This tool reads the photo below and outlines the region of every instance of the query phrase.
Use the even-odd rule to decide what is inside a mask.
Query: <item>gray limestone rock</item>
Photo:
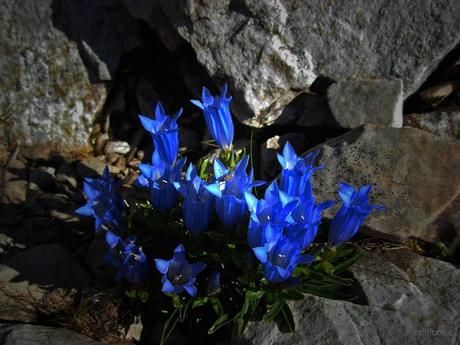
[[[367,220],[365,225],[378,232],[403,238],[413,236],[429,240],[433,239],[426,227],[432,222],[446,209],[460,192],[460,141],[438,137],[426,132],[413,128],[392,128],[367,125],[357,128],[339,137],[330,140],[319,146],[318,164],[325,165],[323,169],[314,174],[312,183],[318,200],[337,199],[338,182],[345,182],[356,187],[366,184],[372,184],[371,202],[385,206],[386,210],[382,212],[375,211]],[[331,216],[332,212],[328,211],[325,216]]]
[[[0,78],[0,113],[10,118],[0,126],[0,136],[27,145],[41,143],[52,144],[63,150],[76,150],[87,145],[94,116],[102,107],[106,94],[105,87],[101,84],[91,84],[88,74],[79,54],[77,44],[71,41],[60,31],[53,27],[51,1],[39,1],[27,0],[20,3],[13,1],[3,1],[0,5],[0,20],[2,24],[0,30],[0,67],[2,71]]]
[[[306,294],[305,300],[291,303],[291,307],[296,323],[297,332],[293,334],[281,333],[274,324],[261,322],[257,323],[251,322],[243,338],[233,340],[233,344],[255,345],[284,344],[294,345],[319,344],[338,345],[375,344],[398,345],[456,345],[460,339],[459,324],[460,297],[457,288],[460,283],[460,271],[450,264],[434,259],[419,256],[406,250],[369,254],[352,266],[352,271],[367,299],[366,305],[360,305],[345,301],[333,300]]]
[[[454,249],[457,247],[460,247],[460,195],[458,195],[454,201],[427,227],[425,239],[434,242],[440,241],[445,244],[447,248]]]
[[[100,345],[102,343],[80,334],[73,331],[62,328],[55,328],[36,325],[2,323],[4,324],[0,324],[0,339],[2,345],[81,345]]]
[[[363,80],[341,81],[330,86],[327,92],[328,103],[335,120],[340,127],[347,128],[355,128],[364,124],[372,124],[399,128],[402,127],[403,119],[402,107],[403,105],[403,88],[402,81],[398,79],[379,79],[375,80]]]
[[[236,98],[232,108],[241,122],[256,126],[269,124],[276,120],[285,105],[302,92],[307,90],[319,75],[338,80],[350,78],[384,78],[395,77],[403,80],[405,96],[415,91],[444,57],[460,41],[460,2],[453,0],[426,0],[416,1],[404,0],[396,2],[355,0],[344,2],[315,2],[303,0],[233,1],[159,0],[163,11],[181,36],[190,43],[197,55],[198,60],[213,78],[229,81],[231,92]]]
[[[415,113],[404,116],[404,125],[415,127],[434,134],[445,137],[452,137],[460,140],[460,111],[453,111],[449,112],[441,111],[428,113],[418,114]]]
[[[140,42],[136,37],[136,22],[132,17],[122,11],[122,7],[116,5],[117,1],[105,0],[92,1],[36,0],[17,1],[7,0],[0,3],[0,71],[0,135],[1,141],[32,146],[39,144],[50,146],[59,151],[76,151],[87,147],[95,117],[102,108],[108,93],[103,81],[111,80],[121,60],[121,54]]]

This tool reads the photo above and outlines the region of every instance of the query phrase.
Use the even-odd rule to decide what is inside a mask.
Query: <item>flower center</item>
[[[276,255],[274,263],[275,265],[284,267],[286,263],[287,257],[287,255],[285,254],[280,253]]]

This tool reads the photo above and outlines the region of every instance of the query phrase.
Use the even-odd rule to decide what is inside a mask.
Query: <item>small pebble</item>
[[[115,153],[123,155],[127,154],[130,150],[130,146],[127,142],[121,141],[109,141],[105,146],[105,147],[104,151],[106,155],[109,155]]]

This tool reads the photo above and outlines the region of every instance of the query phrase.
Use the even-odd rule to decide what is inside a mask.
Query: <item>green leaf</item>
[[[228,318],[228,314],[224,314],[218,318],[209,329],[208,332],[208,334],[212,334],[222,327],[232,322],[232,321],[233,320]]]
[[[284,301],[278,298],[269,308],[267,312],[264,316],[264,320],[267,321],[272,321],[277,317],[281,310],[282,306],[284,303]]]
[[[242,336],[247,325],[252,316],[256,309],[260,300],[264,295],[266,291],[256,291],[258,292],[248,290],[245,294],[245,300],[241,310],[238,314],[236,314],[234,318],[236,325],[236,331],[238,336]]]
[[[183,323],[187,316],[187,313],[189,309],[192,304],[192,300],[190,298],[186,303],[182,304],[179,309],[179,321]]]
[[[205,158],[201,163],[199,174],[201,178],[203,178],[207,177],[206,170],[208,166],[209,162],[209,158]]]
[[[342,272],[359,260],[364,254],[364,253],[358,250],[356,250],[356,251],[352,257],[341,263],[335,266],[335,273],[338,274]]]
[[[181,300],[179,296],[177,295],[173,295],[172,298],[173,304],[175,308],[180,308],[181,304]]]
[[[133,290],[126,291],[125,293],[127,296],[128,297],[133,299],[136,298],[136,290],[133,289]]]
[[[289,306],[287,303],[283,303],[282,307],[281,308],[281,314],[284,320],[288,327],[289,332],[291,333],[295,332],[295,324],[293,316]]]
[[[160,342],[160,345],[164,345],[174,329],[179,319],[179,309],[175,308],[165,323],[162,334]]]
[[[331,263],[327,261],[323,261],[321,264],[324,271],[330,275],[334,275],[334,267]]]
[[[256,291],[258,292],[250,291],[248,290],[246,293],[246,300],[250,301],[250,302],[254,301],[258,301],[257,302],[262,298],[265,293],[265,291]]]
[[[304,298],[304,296],[302,292],[301,292],[297,289],[292,289],[290,290],[284,294],[283,295],[284,298],[288,300],[303,300]]]
[[[208,303],[208,297],[204,297],[202,298],[198,298],[193,301],[192,308],[193,309],[200,307]]]
[[[149,295],[148,291],[139,291],[138,294],[138,296],[142,303],[148,302],[147,301],[149,297]]]
[[[217,315],[222,316],[224,313],[222,305],[217,297],[211,297],[209,300],[213,309],[216,313]]]

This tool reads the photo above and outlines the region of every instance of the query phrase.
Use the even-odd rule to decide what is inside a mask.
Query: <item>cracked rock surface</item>
[[[442,59],[460,40],[460,23],[457,19],[460,15],[460,4],[454,0],[434,0],[389,2],[384,0],[370,2],[363,0],[327,3],[299,0],[247,1],[220,1],[200,2],[192,0],[158,0],[170,23],[184,39],[188,41],[196,52],[198,60],[213,78],[230,82],[235,100],[234,109],[241,122],[256,126],[266,125],[276,120],[281,113],[282,108],[301,92],[306,90],[319,75],[338,80],[349,78],[382,78],[395,77],[404,80],[404,95],[409,95],[419,87]]]
[[[460,270],[450,264],[434,259],[419,256],[407,250],[368,253],[351,270],[358,281],[367,300],[367,305],[360,305],[345,301],[334,300],[308,295],[304,301],[292,303],[291,307],[296,323],[297,332],[293,334],[281,333],[275,325],[262,322],[250,324],[243,338],[233,340],[233,344],[256,344],[261,345],[276,344],[280,345],[315,344],[344,345],[376,344],[397,345],[456,345],[459,341],[460,297],[456,291],[460,282]]]

